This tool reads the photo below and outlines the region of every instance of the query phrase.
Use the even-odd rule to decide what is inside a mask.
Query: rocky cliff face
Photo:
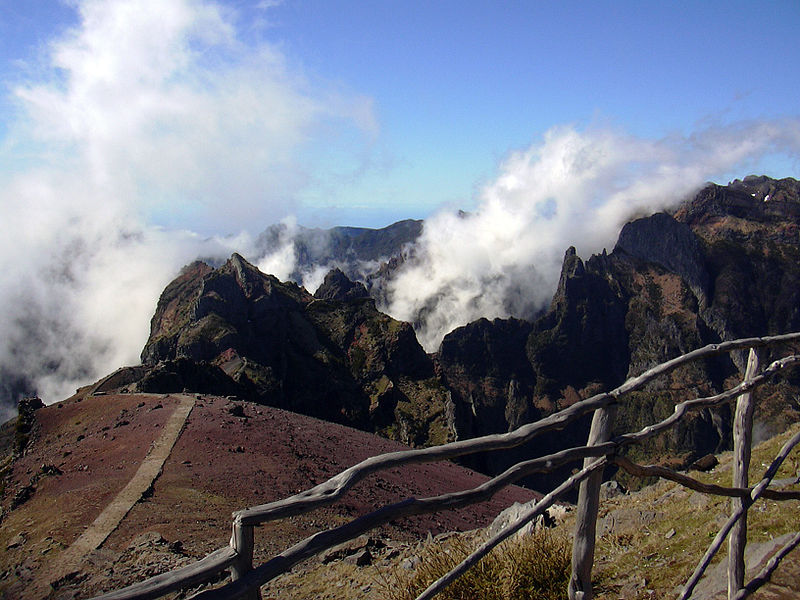
[[[571,248],[565,255],[560,282],[548,313],[529,325],[516,320],[479,321],[451,332],[442,343],[438,361],[445,380],[454,393],[456,431],[474,435],[505,431],[525,420],[540,418],[603,389],[609,389],[659,363],[708,343],[752,335],[774,334],[800,330],[800,185],[797,181],[750,177],[726,187],[709,185],[671,214],[661,213],[626,224],[612,253],[593,256],[583,262]],[[685,367],[627,399],[618,413],[619,431],[638,428],[670,414],[676,401],[721,390],[726,379],[740,377],[744,359],[739,355],[732,360],[724,357]],[[651,457],[669,454],[686,463],[704,453],[718,451],[730,444],[730,410],[704,411],[683,426],[637,451]],[[765,389],[759,418],[766,429],[775,428],[800,416],[790,391],[798,380]],[[559,446],[585,439],[585,422],[544,443]]]
[[[675,214],[675,219],[689,226],[703,244],[709,277],[711,297],[708,310],[703,311],[703,318],[720,337],[727,338],[770,332],[796,330],[800,325],[800,182],[793,179],[775,180],[763,177],[748,177],[741,181],[737,180],[727,187],[708,186],[691,201],[681,206]]]
[[[300,287],[263,274],[236,253],[217,270],[202,263],[191,264],[164,290],[151,324],[151,335],[142,353],[142,362],[151,368],[138,385],[141,390],[166,392],[185,388],[212,393],[230,393],[270,405],[373,431],[414,444],[444,442],[449,436],[446,417],[447,394],[434,375],[433,363],[418,343],[410,325],[395,320],[378,311],[362,286],[349,281],[340,271],[329,273],[316,298]]]
[[[647,218],[639,219],[625,225],[621,231],[615,249],[622,253],[644,262],[657,265],[681,278],[689,287],[701,307],[707,306],[710,283],[704,252],[701,241],[687,224],[679,222],[666,213],[658,213]]]
[[[459,438],[469,438],[496,432],[510,431],[522,424],[539,418],[540,414],[530,403],[536,380],[532,367],[525,357],[525,345],[532,327],[530,323],[515,319],[489,321],[482,318],[461,328],[443,340],[438,356],[444,382],[451,391],[456,411],[456,432]]]

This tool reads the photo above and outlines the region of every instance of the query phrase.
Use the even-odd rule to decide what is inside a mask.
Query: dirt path
[[[48,579],[52,583],[78,570],[85,556],[92,551],[100,547],[107,538],[119,525],[121,521],[151,486],[160,473],[194,406],[195,400],[193,396],[185,395],[175,395],[179,400],[179,404],[165,424],[161,434],[154,442],[136,473],[128,483],[106,507],[77,540],[60,554]]]

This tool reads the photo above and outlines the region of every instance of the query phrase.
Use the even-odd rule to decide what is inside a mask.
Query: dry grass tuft
[[[442,592],[438,597],[444,600],[558,600],[565,598],[570,572],[571,549],[567,539],[548,530],[538,530],[523,539],[505,542]],[[420,556],[420,561],[413,572],[405,573],[397,568],[383,584],[385,595],[390,600],[412,600],[433,582],[453,568],[469,554],[476,545],[459,536],[429,545]]]

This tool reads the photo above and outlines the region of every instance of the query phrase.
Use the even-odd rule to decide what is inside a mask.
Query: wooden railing
[[[536,422],[525,425],[509,433],[490,435],[433,447],[389,453],[368,458],[320,484],[288,498],[233,513],[231,544],[188,566],[103,595],[95,600],[148,600],[185,588],[217,580],[229,568],[232,581],[220,587],[200,592],[191,598],[205,600],[242,598],[253,600],[260,598],[260,586],[312,556],[399,517],[451,509],[486,500],[505,487],[533,473],[548,472],[567,463],[583,460],[583,467],[558,486],[419,595],[417,600],[432,598],[494,548],[545,511],[561,495],[579,485],[571,574],[568,592],[570,600],[592,599],[591,572],[594,560],[595,535],[603,468],[612,463],[636,476],[655,476],[668,479],[699,492],[732,497],[732,511],[678,597],[687,600],[713,557],[730,533],[729,562],[729,599],[743,599],[764,584],[785,555],[800,544],[800,532],[796,533],[752,581],[744,583],[744,548],[747,510],[761,497],[777,500],[800,499],[800,492],[770,490],[768,486],[793,447],[800,442],[800,432],[785,444],[756,486],[748,487],[747,477],[752,439],[753,401],[750,392],[790,365],[800,362],[800,355],[789,354],[760,370],[758,359],[764,348],[800,341],[800,332],[778,336],[742,339],[709,345],[656,366],[611,391],[597,394]],[[560,430],[588,413],[594,413],[587,444],[518,463],[477,487],[427,498],[409,498],[378,509],[338,527],[316,533],[255,568],[252,563],[255,526],[309,511],[337,501],[346,491],[369,474],[401,465],[445,460],[479,452],[508,449],[525,444],[546,431]],[[691,410],[717,406],[737,398],[734,432],[734,471],[732,487],[710,485],[663,467],[637,465],[618,454],[621,449],[649,438],[674,426]],[[736,386],[713,396],[688,400],[676,405],[671,416],[635,432],[612,436],[615,413],[621,397],[690,362],[719,354],[751,350],[744,379]]]

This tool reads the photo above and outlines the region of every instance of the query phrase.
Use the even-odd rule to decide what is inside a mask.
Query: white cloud
[[[268,43],[245,45],[239,38],[234,14],[216,3],[193,0],[83,0],[75,3],[81,23],[52,43],[40,69],[14,90],[19,112],[0,148],[0,208],[5,231],[0,243],[0,376],[14,372],[31,379],[46,402],[62,399],[80,382],[86,382],[119,366],[137,362],[159,293],[182,265],[198,256],[226,256],[235,249],[246,254],[251,249],[249,236],[207,239],[194,233],[258,231],[293,211],[296,197],[316,166],[304,154],[307,147],[325,147],[326,137],[347,130],[351,140],[368,142],[377,128],[369,99],[313,85],[289,66],[279,50]]]
[[[283,0],[260,0],[257,4],[257,8],[261,10],[265,10],[277,7],[283,4]]]
[[[282,221],[282,226],[279,231],[279,237],[276,249],[259,258],[256,264],[257,268],[264,273],[269,273],[281,280],[288,280],[295,269],[297,264],[297,258],[295,250],[294,239],[297,234],[298,228],[295,217],[288,217]]]
[[[578,130],[559,126],[548,131],[541,142],[511,155],[503,163],[496,179],[482,190],[477,211],[464,217],[442,212],[427,221],[414,260],[408,262],[391,285],[388,311],[397,318],[417,322],[418,337],[428,351],[436,350],[443,336],[454,328],[481,317],[531,316],[549,302],[557,282],[565,249],[573,244],[584,257],[612,247],[622,225],[635,214],[655,212],[675,204],[716,175],[742,168],[762,155],[778,151],[796,155],[800,149],[800,120],[743,123],[705,130],[686,138],[678,136],[652,141],[605,129]]]
[[[16,89],[29,115],[30,134],[52,154],[54,145],[68,152],[54,156],[74,169],[78,160],[93,184],[128,196],[157,221],[167,213],[170,219],[194,228],[237,229],[245,219],[282,217],[293,210],[293,197],[307,180],[309,169],[298,160],[298,151],[313,140],[319,123],[327,119],[373,129],[368,99],[340,97],[329,101],[329,92],[314,94],[303,79],[288,70],[280,52],[265,43],[255,49],[238,43],[233,26],[215,5],[186,0],[105,2],[88,0],[80,4],[81,26],[52,46],[52,66],[57,69],[56,77]]]

